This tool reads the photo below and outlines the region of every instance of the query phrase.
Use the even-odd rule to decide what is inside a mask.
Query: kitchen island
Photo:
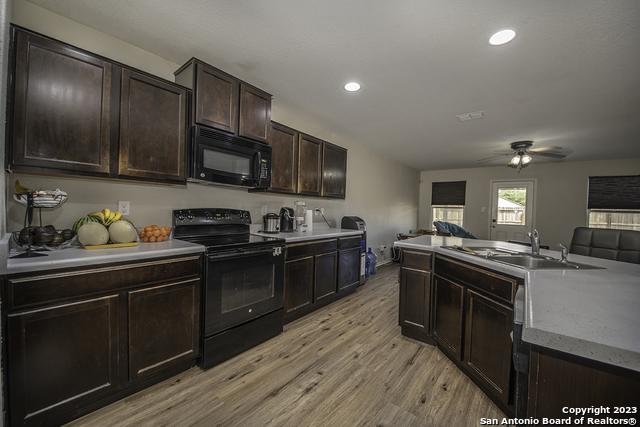
[[[502,242],[432,236],[421,236],[394,243],[414,259],[419,253],[434,259],[430,265],[419,268],[424,278],[426,315],[423,322],[403,322],[402,275],[401,286],[400,322],[404,329],[422,323],[421,332],[425,342],[432,338],[450,358],[458,360],[461,369],[469,369],[471,378],[477,372],[480,384],[484,381],[487,390],[502,400],[502,408],[508,412],[516,407],[515,389],[505,395],[505,389],[512,389],[518,375],[501,366],[511,361],[505,353],[513,348],[508,336],[515,332],[514,345],[528,349],[512,369],[528,372],[528,403],[521,400],[527,380],[520,381],[520,417],[525,410],[530,417],[555,411],[541,399],[552,395],[549,385],[560,391],[561,373],[575,374],[577,383],[565,378],[564,383],[576,389],[582,388],[581,378],[624,393],[628,390],[640,391],[640,313],[637,308],[640,304],[640,265],[569,254],[569,261],[594,266],[598,269],[527,269],[451,248],[456,247],[482,247],[529,253],[530,247]],[[554,357],[553,378],[545,378],[545,369],[551,372],[548,355]],[[541,255],[560,259],[559,252],[542,250]],[[405,266],[403,260],[403,270],[409,279],[416,266]],[[493,320],[491,331],[486,331],[488,324],[478,320]],[[629,383],[617,384],[617,379],[628,378]],[[405,310],[416,309],[405,303]],[[473,360],[472,350],[480,359]],[[616,382],[609,375],[612,371]],[[591,389],[586,382],[584,389]]]

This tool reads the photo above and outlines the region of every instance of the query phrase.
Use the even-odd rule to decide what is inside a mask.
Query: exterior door
[[[527,233],[534,227],[534,202],[535,180],[524,180],[520,181],[496,181],[492,182],[492,205],[490,231],[490,240],[507,241],[511,240],[524,241],[528,241]]]

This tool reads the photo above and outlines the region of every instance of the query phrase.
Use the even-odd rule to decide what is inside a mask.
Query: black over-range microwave
[[[257,188],[269,188],[271,179],[271,147],[264,143],[257,142],[244,138],[230,135],[205,127],[196,125],[192,128],[190,180],[201,182]]]

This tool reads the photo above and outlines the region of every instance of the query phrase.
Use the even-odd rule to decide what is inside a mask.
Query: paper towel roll
[[[312,231],[313,227],[313,210],[309,209],[310,210],[306,210],[305,215],[305,223],[307,231]]]

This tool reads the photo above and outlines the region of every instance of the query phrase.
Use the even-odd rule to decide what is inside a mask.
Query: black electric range
[[[282,332],[283,323],[284,253],[285,241],[281,239],[251,235],[249,231],[251,221],[250,212],[241,210],[212,208],[175,210],[173,214],[174,238],[204,245],[207,249],[204,276],[202,357],[200,367],[209,368]]]

